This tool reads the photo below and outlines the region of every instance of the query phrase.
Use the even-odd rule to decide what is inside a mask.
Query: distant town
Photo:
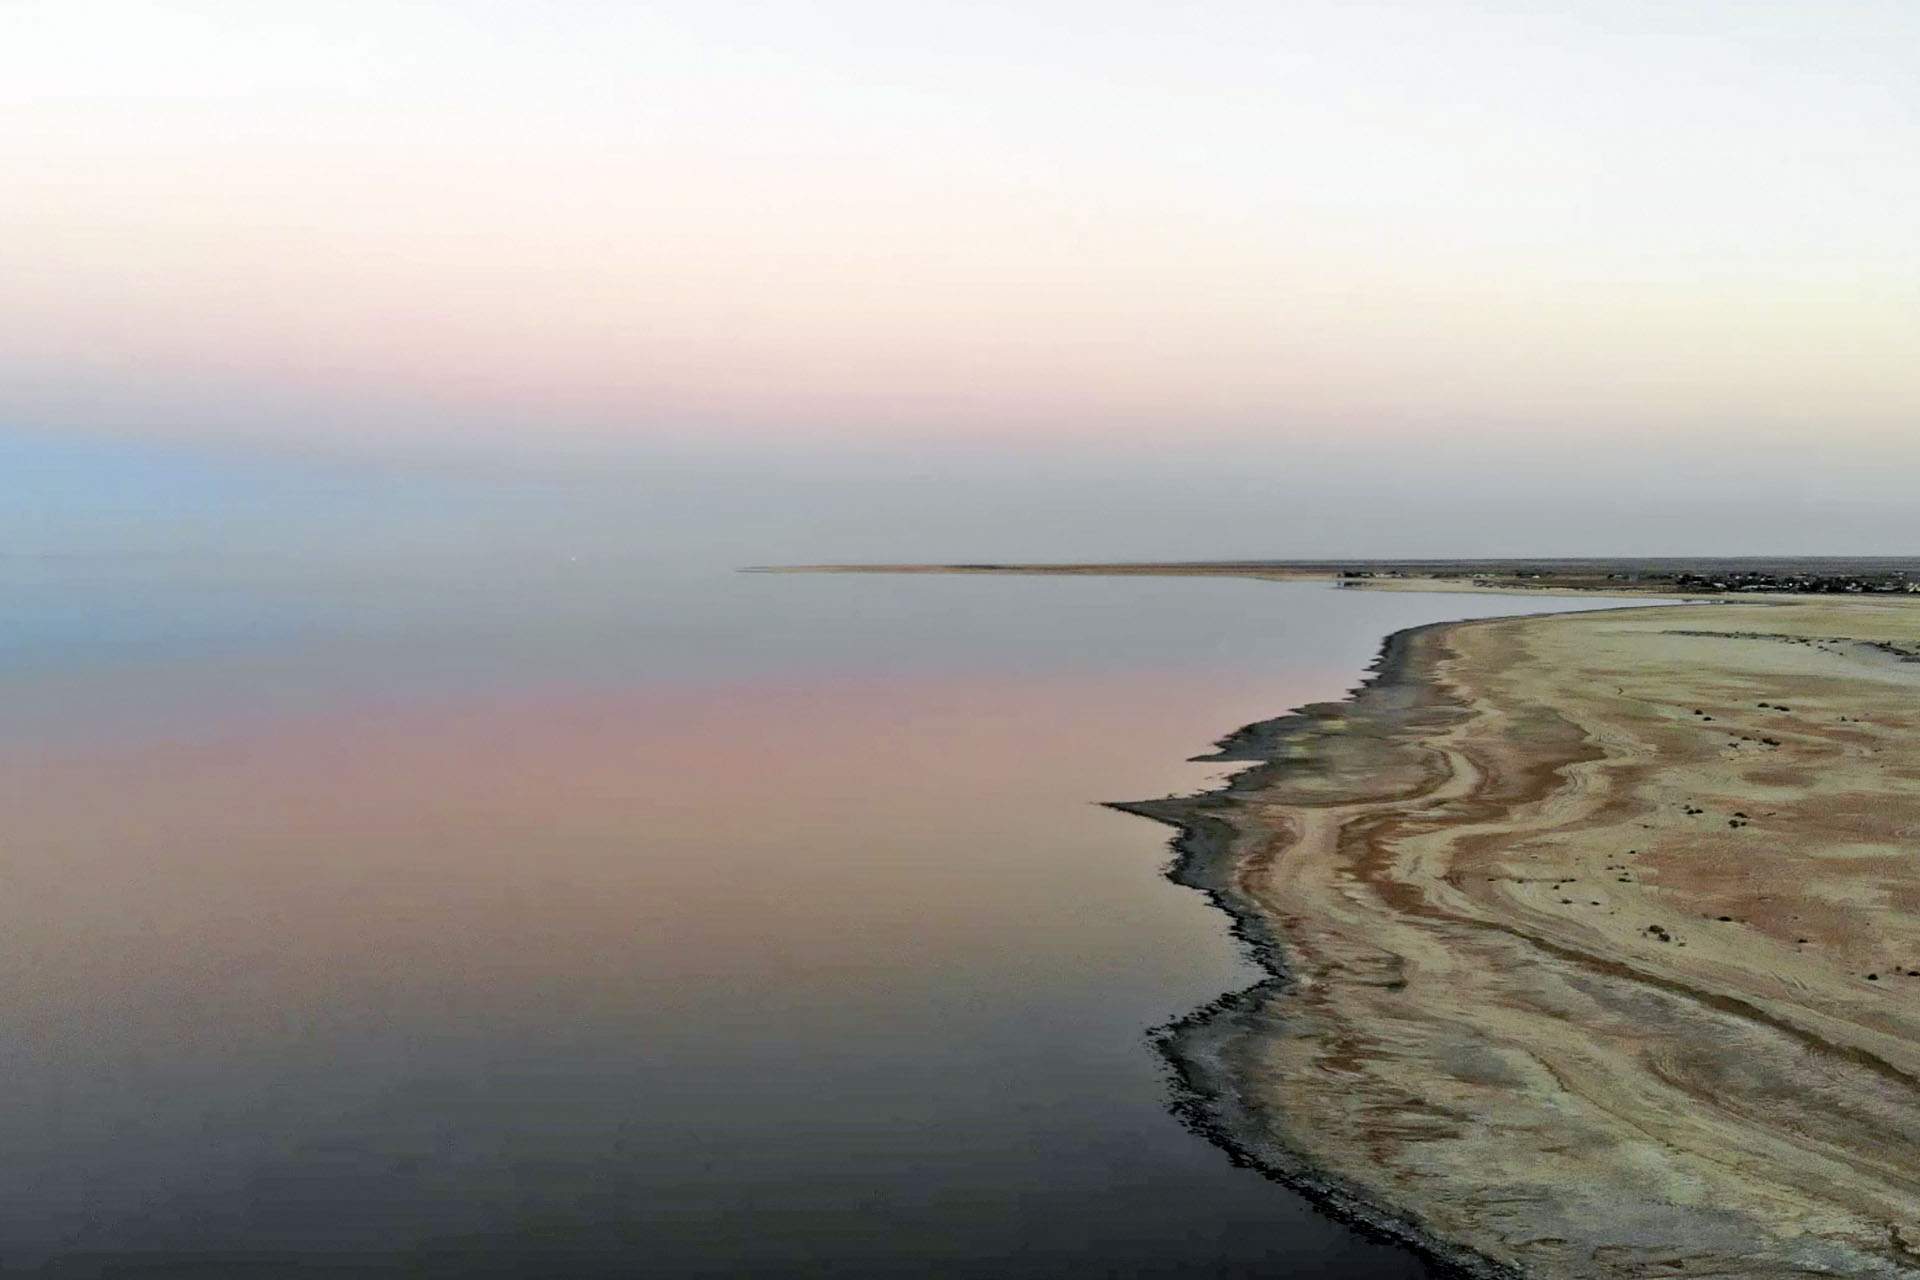
[[[1568,578],[1578,578],[1583,588],[1607,583],[1633,591],[1658,591],[1672,589],[1693,595],[1704,593],[1781,593],[1793,595],[1920,595],[1920,576],[1908,576],[1907,569],[1820,575],[1815,572],[1707,572],[1651,570],[1597,574],[1549,568],[1518,568],[1514,570],[1479,570],[1458,575],[1487,587],[1508,587],[1517,583],[1540,585],[1571,585]],[[1426,578],[1447,578],[1453,574],[1424,566],[1420,568],[1343,568],[1333,577],[1342,583],[1372,580],[1422,580]]]
[[[1869,575],[1847,574],[1842,575],[1749,573],[1713,576],[1690,573],[1677,574],[1673,580],[1677,587],[1690,592],[1699,591],[1813,594],[1911,593],[1920,594],[1920,581],[1910,580],[1903,570],[1884,574]]]
[[[1669,568],[1652,566],[1598,570],[1592,565],[1501,567],[1481,566],[1451,572],[1443,566],[1429,565],[1337,570],[1335,577],[1341,585],[1381,579],[1415,580],[1462,576],[1476,586],[1491,588],[1527,586],[1672,592],[1691,595],[1732,593],[1825,594],[1920,594],[1920,572],[1902,568],[1797,569]]]

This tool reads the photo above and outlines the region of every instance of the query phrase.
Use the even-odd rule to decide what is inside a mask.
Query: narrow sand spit
[[[1195,1122],[1230,1148],[1469,1271],[1546,1277],[1920,1275],[1920,658],[1920,603],[1851,600],[1641,609],[1451,624],[1396,636],[1375,681],[1351,699],[1250,728],[1224,743],[1221,758],[1256,761],[1222,793],[1125,807],[1183,827],[1176,878],[1212,892],[1278,976],[1177,1026],[1167,1041]]]

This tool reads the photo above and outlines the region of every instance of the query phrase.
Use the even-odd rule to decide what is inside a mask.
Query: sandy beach
[[[1858,599],[1675,606],[1447,624],[1395,636],[1373,681],[1351,699],[1248,728],[1223,743],[1219,758],[1255,762],[1220,793],[1123,807],[1182,827],[1175,878],[1211,892],[1276,976],[1174,1027],[1165,1047],[1185,1085],[1189,1119],[1234,1152],[1473,1273],[1550,1277],[1920,1275],[1920,688],[1920,606]]]

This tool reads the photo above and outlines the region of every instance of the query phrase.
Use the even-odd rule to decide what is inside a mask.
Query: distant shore
[[[1824,596],[1920,596],[1920,558],[1895,557],[1622,558],[1255,560],[1075,563],[982,562],[821,564],[747,567],[744,572],[859,574],[990,574],[1024,576],[1194,576],[1330,582],[1341,587],[1372,590],[1447,591],[1534,595],[1564,593],[1673,597]]]
[[[1273,977],[1176,1025],[1165,1040],[1189,1122],[1232,1152],[1467,1274],[1546,1277],[1920,1275],[1920,869],[1912,849],[1920,809],[1920,605],[1902,599],[1681,606],[1440,624],[1393,637],[1374,679],[1347,702],[1319,705],[1232,734],[1216,758],[1250,763],[1221,792],[1118,806],[1180,827],[1172,878],[1210,894]]]

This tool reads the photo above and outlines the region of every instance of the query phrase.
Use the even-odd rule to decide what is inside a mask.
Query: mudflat
[[[1920,1275],[1920,601],[1803,600],[1636,609],[1447,624],[1396,636],[1374,681],[1351,698],[1241,731],[1221,755],[1254,763],[1221,793],[1125,806],[1183,827],[1176,877],[1211,891],[1276,972],[1274,979],[1188,1020],[1169,1039],[1195,1122],[1229,1147],[1470,1272],[1548,1277]]]

